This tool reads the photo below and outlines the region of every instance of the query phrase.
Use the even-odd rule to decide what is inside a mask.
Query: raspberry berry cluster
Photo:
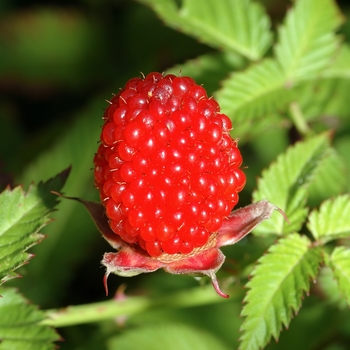
[[[195,249],[206,245],[211,234],[217,231],[238,201],[238,194],[245,185],[245,175],[241,170],[242,158],[236,142],[229,134],[232,127],[230,119],[220,112],[220,107],[214,99],[208,97],[204,88],[198,85],[189,77],[151,73],[143,78],[134,78],[128,81],[120,93],[112,98],[104,114],[104,123],[101,134],[101,141],[94,159],[95,185],[99,191],[111,229],[127,243],[137,245],[153,258],[165,254],[189,254]]]

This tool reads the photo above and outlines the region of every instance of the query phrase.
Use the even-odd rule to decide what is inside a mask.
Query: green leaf
[[[236,0],[233,2],[225,0],[200,0],[200,6],[197,0],[183,0],[180,9],[177,5],[177,1],[173,0],[140,0],[138,1],[151,7],[166,24],[189,35],[197,38],[201,41],[220,50],[231,51],[236,52],[251,60],[257,60],[262,57],[268,48],[272,40],[272,34],[270,31],[270,21],[262,6],[249,0]]]
[[[350,49],[348,45],[343,44],[332,64],[320,74],[322,79],[318,79],[303,83],[297,90],[300,105],[305,116],[309,120],[319,120],[327,126],[327,127],[337,125],[340,117],[347,119],[350,113],[350,106],[348,102],[348,92],[350,88]]]
[[[271,165],[267,170],[263,171],[262,176],[258,181],[258,188],[253,194],[253,202],[266,199],[284,211],[289,219],[290,225],[285,222],[282,216],[274,215],[254,230],[254,233],[259,235],[270,234],[284,234],[299,230],[303,223],[308,212],[305,206],[307,198],[307,191],[314,174],[324,156],[328,146],[328,136],[324,134],[314,137],[290,147],[286,152],[278,157],[276,162]]]
[[[350,195],[346,194],[326,201],[321,205],[319,210],[314,210],[309,217],[309,221],[307,225],[313,236],[316,240],[323,244],[335,239],[344,238],[350,238]]]
[[[246,303],[242,311],[242,316],[246,317],[242,325],[241,350],[254,350],[263,348],[270,340],[272,336],[277,340],[283,325],[287,328],[294,313],[301,307],[303,294],[304,292],[308,292],[310,288],[310,278],[314,279],[317,273],[322,257],[320,248],[310,248],[311,242],[307,237],[296,234],[292,234],[287,237],[282,239],[270,248],[267,254],[263,256],[259,259],[259,263],[253,272],[253,278],[246,284],[249,289],[245,299]]]
[[[347,301],[350,306],[350,249],[343,247],[336,247],[333,252],[330,258],[329,264],[331,267],[338,284],[340,292]]]
[[[21,186],[11,189],[8,188],[0,194],[0,284],[1,284],[12,278],[19,277],[14,270],[26,263],[31,256],[27,251],[32,246],[38,243],[43,239],[43,235],[39,234],[39,230],[50,222],[49,216],[58,202],[57,197],[51,193],[52,190],[61,191],[69,173],[69,168],[43,184],[41,181],[37,186],[31,185],[28,191],[24,192]]]
[[[25,350],[52,350],[56,348],[53,342],[59,340],[59,336],[51,327],[38,324],[45,318],[45,314],[37,309],[37,307],[31,304],[13,289],[0,288],[0,295],[3,295],[0,299],[0,350],[12,350],[16,349]]]
[[[326,156],[324,160],[320,165],[318,173],[318,176],[314,178],[314,181],[310,184],[308,205],[312,207],[319,206],[321,202],[327,199],[341,194],[346,192],[347,187],[348,177],[346,166],[344,161],[333,148],[329,148],[327,152]]]
[[[233,53],[221,53],[215,52],[202,55],[179,65],[177,65],[166,70],[166,74],[172,74],[179,75],[180,72],[182,76],[190,76],[199,84],[203,85],[210,97],[215,91],[219,89],[221,80],[222,80],[233,70],[242,68],[244,64],[243,59],[239,56]]]
[[[339,290],[338,284],[335,278],[334,274],[332,270],[329,266],[323,266],[320,271],[317,280],[317,286],[326,297],[330,304],[335,306],[341,310],[347,309],[347,302],[342,297]],[[325,260],[326,262],[328,259],[328,254]],[[323,254],[327,254],[324,252],[323,250]]]
[[[340,77],[326,78],[320,80],[308,82],[296,88],[295,92],[298,97],[301,109],[306,120],[310,123],[310,122],[322,124],[324,128],[332,128],[337,127],[341,122],[340,118],[347,120],[350,113],[350,106],[348,102],[348,92],[350,89],[350,79],[347,79],[344,75],[344,79]]]
[[[324,72],[322,75],[323,78],[335,78],[350,79],[350,45],[343,43],[334,61]]]
[[[228,350],[229,348],[218,339],[206,331],[185,324],[165,323],[160,324],[154,324],[124,332],[122,335],[113,338],[109,343],[108,350],[115,350],[119,349],[128,350],[137,350],[141,349],[146,350],[179,350],[177,349],[186,350]]]
[[[342,22],[342,18],[337,7],[335,2],[331,0],[301,0],[295,2],[293,8],[289,12],[282,27],[279,30],[279,41],[275,48],[276,57],[284,71],[288,82],[291,85],[298,81],[316,77],[325,68],[330,64],[330,61],[338,46],[338,41],[333,32]]]
[[[217,92],[216,97],[222,109],[223,113],[229,114],[235,122],[242,122],[251,119],[264,116],[265,115],[277,111],[288,104],[293,98],[292,92],[285,84],[285,78],[281,69],[277,62],[271,59],[265,59],[242,72],[232,73],[229,78],[224,81],[222,89]]]

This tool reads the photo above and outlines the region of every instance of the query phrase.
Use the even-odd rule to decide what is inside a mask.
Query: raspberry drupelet
[[[189,77],[151,73],[143,78],[134,78],[128,81],[123,89],[111,99],[109,107],[105,111],[100,143],[94,159],[95,186],[99,190],[111,230],[125,242],[145,251],[152,257],[158,257],[164,254],[188,254],[207,244],[211,236],[217,232],[238,201],[238,194],[244,187],[246,179],[241,169],[242,159],[236,140],[231,138],[230,133],[232,126],[231,120],[224,114],[220,113],[220,107],[213,98],[208,98],[206,90]]]

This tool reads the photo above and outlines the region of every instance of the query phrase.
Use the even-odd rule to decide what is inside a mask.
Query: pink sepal
[[[215,291],[221,296],[226,298],[229,296],[222,292],[216,277],[216,273],[225,261],[225,257],[219,248],[223,246],[235,244],[249,233],[258,225],[263,221],[269,218],[274,210],[278,210],[288,222],[288,220],[283,211],[265,200],[252,204],[234,211],[229,216],[223,223],[221,227],[218,231],[211,234],[209,241],[205,246],[196,249],[189,254],[176,254],[170,255],[164,253],[158,257],[151,257],[136,244],[130,244],[124,241],[110,229],[108,220],[105,214],[105,209],[102,204],[83,200],[79,198],[63,196],[57,193],[59,195],[65,198],[75,200],[83,204],[90,214],[97,227],[103,236],[118,252],[112,253],[105,253],[103,257],[102,263],[106,268],[106,273],[104,279],[104,286],[108,295],[107,282],[107,278],[111,272],[120,276],[129,277],[144,273],[152,272],[162,268],[167,272],[174,274],[205,275],[211,278]]]

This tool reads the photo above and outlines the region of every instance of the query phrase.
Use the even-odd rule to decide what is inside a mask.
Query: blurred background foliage
[[[97,191],[93,188],[92,161],[99,137],[102,113],[107,104],[106,100],[132,77],[144,73],[167,70],[172,67],[179,72],[183,63],[200,55],[213,52],[213,49],[163,25],[151,10],[132,0],[0,0],[0,187],[22,184],[27,189],[31,182],[48,179],[70,165],[72,171],[65,189],[65,194],[92,200],[97,198]],[[106,299],[102,283],[104,270],[99,263],[104,252],[112,250],[96,230],[84,209],[71,201],[62,201],[55,215],[55,221],[43,230],[48,237],[31,251],[37,256],[19,272],[26,278],[9,283],[18,287],[25,296],[43,308],[57,308],[65,305],[86,303]],[[247,276],[253,263],[269,247],[268,239],[249,237],[235,246],[225,249],[228,260],[221,274],[230,273],[235,280],[233,296],[229,302],[204,308],[150,312],[127,321],[128,326],[133,327],[158,320],[194,325],[216,335],[231,348],[236,348],[239,334],[241,302],[244,291],[237,275]],[[283,332],[278,348],[287,349],[322,349],[321,344],[332,343],[334,337],[349,337],[350,331],[349,317],[334,319],[340,314],[331,304],[318,309],[318,302],[323,297],[316,294],[305,301],[309,308],[303,308],[300,315],[287,333]],[[242,205],[249,202],[256,183],[256,177],[288,144],[289,135],[285,129],[270,130],[248,144],[242,139],[243,153],[248,170],[248,184],[242,195]],[[121,283],[127,283],[127,293],[136,294],[142,293],[157,294],[198,285],[196,281],[186,276],[171,276],[161,272],[126,280],[112,275],[109,280],[110,291],[116,290]],[[60,330],[66,341],[60,344],[61,349],[104,349],[107,337],[117,332],[114,322],[107,322],[95,325],[78,326]],[[212,93],[219,88],[218,83],[234,67],[238,68],[243,64],[234,58],[218,56],[222,76],[210,76],[210,69],[197,72],[195,62],[191,74]],[[275,27],[281,21],[290,3],[284,0],[264,0]],[[311,327],[315,320],[330,323],[329,334],[316,335],[318,330]],[[348,21],[341,29],[345,38],[350,38],[350,26]],[[350,10],[347,0],[338,3],[346,16]],[[299,333],[307,323],[308,335]],[[267,145],[261,153],[262,145]],[[272,349],[278,345],[270,344]]]

